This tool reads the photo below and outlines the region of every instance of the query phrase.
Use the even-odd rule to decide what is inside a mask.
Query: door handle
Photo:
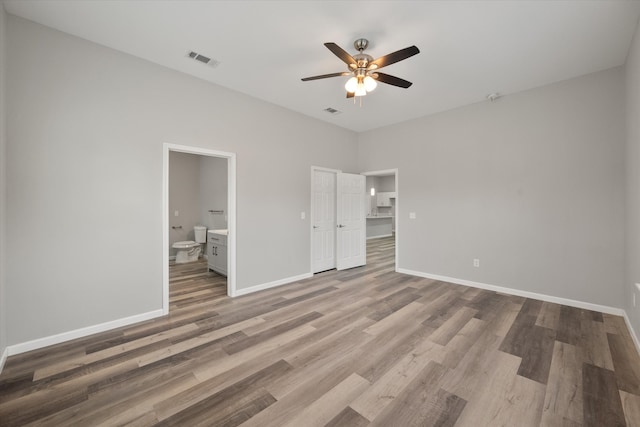
[[[313,229],[316,229],[320,227],[315,225],[314,224]]]
[[[336,226],[338,227],[336,228],[343,228],[346,226],[342,224],[340,224]]]

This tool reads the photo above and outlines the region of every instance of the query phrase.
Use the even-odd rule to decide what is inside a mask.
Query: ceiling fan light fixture
[[[370,76],[366,76],[363,81],[364,87],[367,92],[373,91],[377,86],[377,83],[375,79],[374,79]]]
[[[347,92],[347,98],[361,97],[374,90],[377,86],[378,81],[390,85],[403,88],[409,88],[412,84],[411,82],[388,74],[378,72],[377,70],[387,66],[406,59],[419,53],[419,49],[414,45],[375,59],[371,56],[363,52],[368,46],[368,41],[362,38],[355,41],[354,46],[359,53],[351,55],[335,43],[331,42],[324,43],[325,47],[329,50],[347,65],[347,71],[325,74],[302,78],[302,81],[316,80],[341,76],[350,76],[344,87]]]
[[[347,92],[352,93],[356,92],[356,91],[358,87],[358,81],[356,77],[350,77],[352,78],[348,79],[345,85],[345,88]]]

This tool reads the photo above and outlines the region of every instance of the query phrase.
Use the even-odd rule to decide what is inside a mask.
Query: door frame
[[[310,242],[310,267],[309,271],[313,276],[314,264],[314,252],[313,237],[314,239],[313,231],[315,206],[314,197],[314,172],[319,171],[335,173],[336,175],[336,184],[337,182],[337,174],[342,172],[342,170],[316,166],[311,166],[310,175],[310,216],[309,214],[310,222],[309,228]],[[334,239],[334,245],[336,245],[336,239]],[[334,249],[334,255],[335,253],[335,247]]]
[[[362,172],[361,174],[365,176],[382,176],[395,175],[395,185],[396,199],[395,208],[396,212],[395,219],[396,223],[395,230],[395,271],[398,272],[399,265],[400,227],[400,206],[399,177],[399,168],[394,168],[392,169],[378,170],[374,171]]]
[[[179,152],[227,159],[228,191],[227,199],[228,221],[228,247],[227,295],[231,297],[236,296],[236,202],[237,198],[236,191],[236,153],[207,149],[199,147],[187,146],[168,143],[163,143],[163,184],[162,199],[163,213],[162,228],[163,243],[162,258],[162,310],[165,315],[169,313],[169,196],[169,160],[170,152]]]

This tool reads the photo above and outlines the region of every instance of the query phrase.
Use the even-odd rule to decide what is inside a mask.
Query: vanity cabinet
[[[226,235],[211,233],[211,231],[208,235],[207,249],[208,261],[208,269],[214,271],[225,276],[227,275],[227,237]]]

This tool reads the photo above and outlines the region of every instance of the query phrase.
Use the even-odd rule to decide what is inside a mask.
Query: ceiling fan
[[[411,87],[412,83],[406,80],[387,74],[376,71],[381,68],[406,59],[419,53],[419,49],[415,46],[411,46],[386,55],[376,59],[369,55],[364,53],[369,43],[367,39],[361,38],[354,41],[354,47],[360,52],[352,56],[333,42],[324,43],[324,45],[340,59],[347,64],[349,71],[314,76],[310,77],[302,78],[302,81],[307,81],[342,76],[352,76],[345,85],[347,93],[347,98],[363,96],[376,88],[378,82],[380,82],[403,88]]]

